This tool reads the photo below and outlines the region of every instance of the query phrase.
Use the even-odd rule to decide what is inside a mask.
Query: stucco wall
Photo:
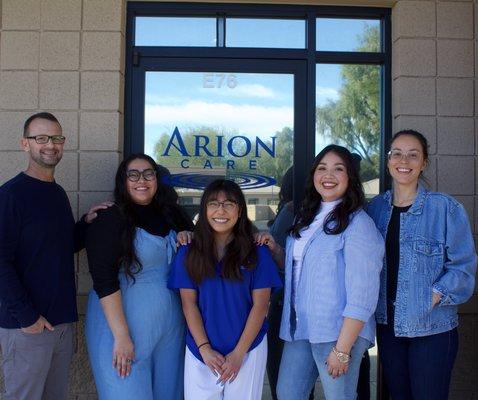
[[[113,186],[114,173],[122,152],[123,134],[123,116],[125,0],[0,0],[0,184],[26,167],[26,156],[20,151],[18,143],[24,118],[37,111],[49,110],[59,117],[68,140],[64,157],[57,171],[57,179],[67,191],[75,214],[82,214],[91,203],[108,198]],[[456,196],[465,205],[476,233],[477,228],[478,204],[476,177],[478,143],[476,139],[478,107],[475,97],[475,84],[478,73],[477,51],[478,1],[401,1],[395,2],[392,14],[393,24],[393,98],[394,130],[409,127],[425,132],[431,143],[431,164],[427,174],[432,187]],[[453,378],[453,399],[478,399],[478,383],[474,375],[478,368],[478,329],[477,300],[463,309],[460,331],[461,347]],[[84,255],[80,253],[77,264],[78,289],[81,321],[78,325],[77,350],[71,375],[71,398],[84,399],[95,398],[95,391],[88,365],[82,326],[87,292],[91,286]],[[390,5],[393,1],[363,2],[363,4]]]

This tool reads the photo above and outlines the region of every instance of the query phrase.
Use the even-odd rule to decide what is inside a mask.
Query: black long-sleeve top
[[[118,274],[120,266],[119,261],[123,251],[122,238],[122,234],[126,227],[126,223],[125,218],[117,206],[113,206],[105,210],[100,211],[96,220],[89,226],[86,236],[86,246],[89,268],[93,281],[93,287],[99,298],[105,297],[119,290],[119,285]],[[161,214],[153,205],[142,206],[140,205],[134,205],[132,210],[134,214],[135,225],[151,234],[159,236],[166,236],[172,228],[171,226]]]
[[[77,321],[76,293],[74,267],[74,253],[83,247],[82,241],[86,223],[82,221],[75,224],[68,198],[62,187],[54,182],[46,182],[29,176],[22,172],[0,187],[0,327],[8,329],[27,327],[36,322],[41,314],[53,325]]]

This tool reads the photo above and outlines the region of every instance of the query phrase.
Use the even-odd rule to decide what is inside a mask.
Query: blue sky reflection
[[[342,19],[332,18],[317,18],[316,23],[316,49],[319,51],[357,51],[361,44],[360,41],[367,29],[374,28],[379,28],[380,24],[379,20]],[[378,48],[373,50],[379,52],[381,50]]]
[[[181,130],[189,128],[206,126],[247,136],[269,137],[286,127],[293,128],[293,86],[293,75],[281,74],[227,73],[173,72],[146,72],[145,140],[145,152],[153,155],[154,144],[164,134],[170,135],[176,126]]]

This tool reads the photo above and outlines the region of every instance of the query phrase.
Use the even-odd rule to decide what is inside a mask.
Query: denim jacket
[[[453,198],[445,194],[428,191],[420,185],[414,202],[407,212],[401,215],[400,224],[400,255],[395,310],[394,329],[396,336],[411,337],[425,336],[448,331],[458,325],[457,305],[466,302],[473,293],[477,261],[477,257],[469,221],[463,206]],[[368,206],[368,212],[385,239],[392,212],[392,192],[388,191],[375,197]],[[376,322],[387,325],[387,277],[386,258],[381,276],[380,294],[376,314]],[[436,306],[432,307],[433,291],[442,295],[441,300]]]
[[[373,222],[364,211],[360,210],[353,215],[345,231],[336,235],[327,235],[322,229],[318,229],[306,244],[302,257],[302,266],[298,284],[297,305],[291,301],[292,285],[292,271],[294,238],[289,235],[286,244],[286,271],[284,305],[280,333],[280,337],[286,341],[299,340],[307,340],[312,343],[321,343],[337,341],[345,316],[363,321],[365,325],[359,335],[373,343],[375,331],[375,322],[373,316],[377,304],[384,248],[384,241]],[[291,319],[295,310],[296,320]]]

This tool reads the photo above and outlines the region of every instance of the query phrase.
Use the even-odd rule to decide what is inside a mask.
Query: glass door
[[[224,61],[208,62],[200,68],[184,68],[195,62],[163,60],[150,60],[151,64],[138,72],[136,78],[141,81],[144,92],[135,95],[137,112],[133,113],[134,135],[131,147],[131,152],[144,152],[154,158],[165,170],[163,180],[177,189],[181,203],[193,217],[197,214],[203,189],[212,180],[223,177],[236,181],[244,191],[248,208],[248,214],[259,229],[266,229],[275,216],[278,208],[294,198],[294,190],[300,197],[300,188],[294,188],[290,169],[298,163],[305,165],[306,157],[305,107],[302,106],[305,87],[305,63],[288,61],[277,63],[255,61],[246,66],[242,60],[235,69],[229,59],[228,68],[224,68]],[[296,173],[296,182],[305,177],[298,178]],[[297,170],[305,171],[303,167]]]

